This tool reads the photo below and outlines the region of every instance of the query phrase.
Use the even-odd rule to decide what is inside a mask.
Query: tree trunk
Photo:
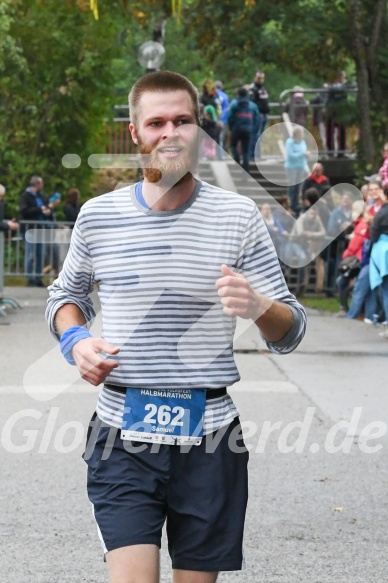
[[[360,0],[349,0],[351,29],[353,39],[352,54],[356,66],[356,70],[358,89],[358,103],[360,114],[360,152],[362,160],[369,166],[371,170],[375,167],[375,146],[372,132],[371,111],[370,82],[368,69],[366,40],[363,34],[361,20],[361,9]]]
[[[367,58],[370,81],[371,88],[377,102],[381,102],[384,98],[382,90],[380,77],[378,69],[378,49],[380,47],[383,27],[385,23],[387,11],[387,0],[377,0],[374,9],[373,27],[371,32],[369,45],[367,51]]]

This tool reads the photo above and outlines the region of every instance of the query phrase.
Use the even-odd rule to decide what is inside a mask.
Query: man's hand
[[[72,351],[72,355],[80,373],[82,378],[91,384],[97,386],[103,382],[113,369],[119,366],[118,362],[104,359],[98,354],[104,352],[111,355],[117,354],[120,349],[100,338],[84,338],[75,344]]]
[[[9,230],[14,231],[16,231],[20,225],[13,219],[7,221]]]
[[[218,294],[221,298],[221,302],[224,306],[223,310],[226,315],[233,316],[238,316],[245,319],[251,318],[254,322],[264,314],[271,306],[274,301],[267,297],[254,291],[244,276],[234,272],[227,266],[223,263],[221,270],[223,277],[217,280],[216,285],[218,289]]]
[[[42,212],[46,217],[51,216],[52,212],[52,210],[48,207],[44,205],[41,208]]]

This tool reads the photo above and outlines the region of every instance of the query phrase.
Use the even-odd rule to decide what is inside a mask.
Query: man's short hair
[[[193,107],[195,122],[200,126],[199,115],[199,105],[198,92],[192,83],[184,76],[174,72],[168,71],[155,71],[144,75],[134,84],[129,94],[129,106],[131,122],[136,126],[137,110],[138,104],[143,93],[148,92],[170,92],[182,90],[187,91],[191,99]]]
[[[29,186],[35,186],[39,185],[42,181],[42,178],[36,175],[35,175],[31,177],[29,182]]]
[[[247,97],[248,93],[247,89],[244,87],[239,87],[237,93],[239,98]]]
[[[0,195],[5,195],[6,190],[4,186],[5,185],[0,184]]]

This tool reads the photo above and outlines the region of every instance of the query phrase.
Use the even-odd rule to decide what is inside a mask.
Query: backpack
[[[359,273],[361,269],[361,263],[357,257],[353,255],[347,257],[341,261],[338,267],[339,274],[350,279],[356,277]]]

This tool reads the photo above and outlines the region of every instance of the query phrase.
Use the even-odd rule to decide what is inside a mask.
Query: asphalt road
[[[388,430],[388,343],[378,337],[376,328],[361,323],[310,313],[307,336],[295,354],[279,357],[268,354],[252,327],[237,340],[237,360],[243,380],[231,390],[241,415],[250,452],[250,495],[245,536],[246,572],[221,574],[219,582],[262,583],[384,583],[388,580],[387,535],[388,513]],[[96,401],[97,390],[76,378],[75,371],[64,362],[54,340],[49,336],[43,317],[46,294],[44,289],[7,289],[5,295],[17,297],[24,306],[23,310],[8,310],[9,326],[0,326],[1,367],[1,426],[0,553],[1,582],[10,583],[51,583],[108,582],[85,486],[86,466],[81,457],[86,429]],[[162,550],[162,582],[171,581],[169,558],[165,544]]]

